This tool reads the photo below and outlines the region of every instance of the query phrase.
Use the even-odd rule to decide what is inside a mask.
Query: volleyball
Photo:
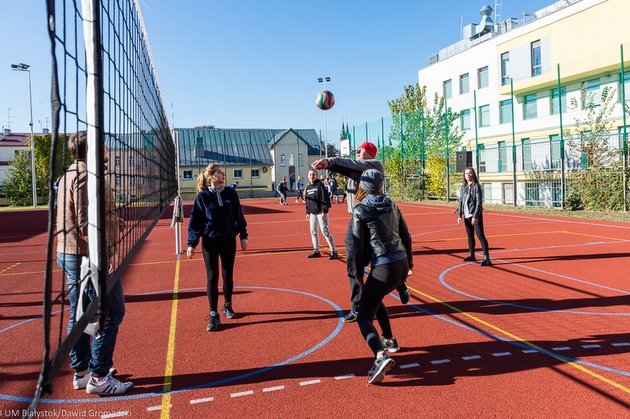
[[[318,108],[322,110],[328,110],[333,107],[335,103],[335,99],[333,94],[329,91],[325,90],[318,93],[315,103]]]

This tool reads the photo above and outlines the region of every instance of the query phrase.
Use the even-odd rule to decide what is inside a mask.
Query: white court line
[[[351,373],[352,374],[348,374],[334,377],[335,380],[341,380],[355,377],[355,374]]]
[[[161,405],[157,405],[155,406],[147,407],[147,411],[158,411],[162,409],[162,407]],[[172,408],[172,404],[171,405],[170,403],[169,408]]]
[[[438,359],[440,360],[435,360],[431,361],[431,364],[437,365],[438,364],[443,364],[450,363],[450,359]]]
[[[477,355],[472,355],[474,356],[466,356],[462,357],[462,359],[467,361],[470,360],[481,359],[481,356]]]
[[[612,346],[618,347],[625,346],[630,346],[630,342],[618,342],[616,343],[612,343]]]
[[[499,357],[510,356],[511,354],[511,352],[501,352],[497,353],[493,353],[491,354],[495,357]]]
[[[410,364],[406,364],[400,365],[400,369],[406,369],[418,367],[421,365],[418,363],[408,363]]]
[[[285,386],[283,385],[278,386],[265,388],[264,387],[262,391],[265,392],[271,392],[275,391],[284,390],[285,388]]]
[[[582,345],[582,348],[588,349],[597,348],[601,348],[601,345],[597,344],[590,344],[586,345]]]
[[[310,380],[301,382],[300,381],[299,386],[304,386],[316,384],[321,383],[321,380],[319,379],[313,379],[315,380]]]
[[[571,347],[565,346],[563,347],[552,347],[552,350],[557,351],[562,351],[571,350]]]
[[[253,390],[250,390],[246,391],[234,393],[231,393],[231,397],[233,398],[245,396],[254,394],[254,392]]]
[[[523,353],[528,354],[534,353],[538,353],[539,351],[531,349],[525,349],[527,350],[522,350]]]
[[[115,417],[129,416],[129,411],[117,411],[119,412],[114,412],[102,415],[101,418],[103,419]]]
[[[214,397],[205,397],[207,398],[194,399],[189,401],[190,404],[197,404],[201,403],[210,402],[214,400]]]

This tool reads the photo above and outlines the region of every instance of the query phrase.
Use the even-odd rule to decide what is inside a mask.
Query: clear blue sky
[[[178,1],[140,0],[142,10],[169,119],[174,110],[175,127],[191,127],[210,123],[221,128],[302,128],[324,129],[323,113],[314,104],[316,93],[324,87],[315,80],[319,76],[331,76],[332,80],[327,87],[335,94],[336,106],[327,113],[330,142],[336,141],[342,121],[355,125],[389,115],[387,100],[400,96],[405,85],[417,82],[417,71],[426,65],[428,56],[459,40],[461,16],[465,24],[480,21],[479,9],[486,4],[494,7],[494,2],[482,0],[421,1],[343,0],[182,0]],[[10,64],[23,62],[31,65],[33,88],[33,116],[35,131],[40,131],[50,119],[50,47],[46,29],[45,2],[41,0],[0,0],[0,13],[3,23],[0,47],[0,126],[10,125],[14,132],[28,132],[28,74],[11,71]],[[554,0],[503,0],[501,20],[537,10],[551,4]]]

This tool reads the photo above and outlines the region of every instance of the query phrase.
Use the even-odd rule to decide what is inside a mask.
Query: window
[[[509,69],[509,52],[508,52],[501,54],[501,84],[504,85],[508,84],[510,82]]]
[[[464,94],[469,92],[469,74],[467,73],[459,76],[459,82],[460,94]]]
[[[483,144],[479,144],[478,146],[479,160],[479,172],[481,173],[486,172],[486,158],[485,145]]]
[[[470,109],[466,109],[461,111],[460,120],[460,128],[463,130],[468,130],[471,128],[470,113]]]
[[[522,148],[522,152],[523,170],[525,171],[532,170],[531,147],[531,140],[527,139],[523,139],[521,140]]]
[[[542,74],[541,55],[540,39],[531,43],[531,73],[532,77],[535,76]]]
[[[121,163],[121,157],[119,156],[115,156],[114,159],[114,166],[116,167],[120,167]]]
[[[622,87],[625,91],[623,93],[625,94],[625,98],[626,102],[630,102],[630,73],[625,73],[624,76],[624,81],[622,86],[620,86],[619,93],[619,99],[621,102],[622,98]],[[620,75],[620,80],[621,78],[621,73]]]
[[[446,99],[450,99],[452,96],[452,83],[450,79],[443,82],[443,97]]]
[[[238,179],[243,178],[242,169],[234,169],[233,172],[233,178]]]
[[[483,88],[488,87],[489,84],[488,67],[486,66],[479,69],[478,70],[477,78],[478,86],[479,89]]]
[[[541,206],[539,191],[539,183],[535,182],[525,182],[525,200],[526,198],[525,205],[528,206]]]
[[[528,119],[532,119],[537,117],[537,94],[530,94],[523,97],[523,119],[527,120]]]
[[[558,89],[552,89],[551,94],[551,114],[554,115],[559,114],[560,106],[562,113],[566,113],[566,91],[563,87],[560,94]]]
[[[304,157],[302,153],[299,153],[298,156],[298,163],[300,167],[303,167],[304,165]]]
[[[129,179],[129,185],[133,187],[136,185],[136,176],[131,176]]]
[[[192,180],[193,178],[192,170],[184,170],[183,173],[183,179],[186,180]]]
[[[146,159],[143,155],[141,158],[141,167],[146,167]]]
[[[295,154],[291,153],[289,155],[289,166],[294,166],[295,164],[295,160],[294,155]]]
[[[252,169],[251,172],[251,177],[254,178],[260,178],[260,169]]]
[[[286,157],[284,153],[280,154],[280,166],[286,166]]]
[[[500,115],[499,113],[500,124],[511,123],[512,121],[512,101],[513,100],[509,99],[508,100],[500,101],[499,103],[499,107]]]
[[[595,106],[600,106],[601,102],[600,84],[599,79],[594,79],[596,80],[591,80],[584,83],[584,88],[582,102],[582,108],[584,109],[591,103]]]
[[[134,167],[135,165],[135,157],[134,155],[130,155],[128,158],[128,162],[130,167]]]
[[[507,161],[506,146],[505,141],[500,141],[497,143],[498,149],[498,172],[503,172],[507,170]]]
[[[479,121],[479,127],[485,127],[490,125],[490,110],[489,105],[483,105],[481,106],[480,106],[478,111]]]
[[[115,177],[115,186],[119,187],[121,184],[121,175],[116,174]]]
[[[561,154],[560,139],[559,135],[555,134],[556,135],[550,135],[549,140],[550,138],[550,145],[551,167],[553,169],[561,169]]]
[[[483,201],[486,202],[492,202],[492,184],[490,183],[484,183],[482,184],[483,196]]]

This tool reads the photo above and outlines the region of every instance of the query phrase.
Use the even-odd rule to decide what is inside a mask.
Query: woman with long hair
[[[225,174],[220,164],[212,163],[199,176],[197,182],[197,193],[189,221],[187,257],[192,260],[197,245],[202,238],[202,249],[207,275],[207,295],[210,309],[209,322],[206,331],[217,331],[221,323],[218,311],[218,297],[219,257],[221,260],[222,269],[224,302],[223,311],[226,318],[231,319],[237,316],[232,306],[233,282],[233,276],[236,248],[236,236],[239,235],[242,250],[246,250],[248,237],[247,226],[236,190],[225,186]]]
[[[482,187],[478,180],[477,174],[473,168],[469,167],[464,170],[462,185],[460,189],[460,194],[458,208],[458,216],[457,221],[460,226],[463,220],[468,238],[469,254],[462,261],[476,261],[475,252],[475,241],[474,234],[476,233],[482,247],[484,257],[480,265],[483,266],[488,266],[492,264],[490,259],[488,243],[484,233],[483,218],[483,192]]]

